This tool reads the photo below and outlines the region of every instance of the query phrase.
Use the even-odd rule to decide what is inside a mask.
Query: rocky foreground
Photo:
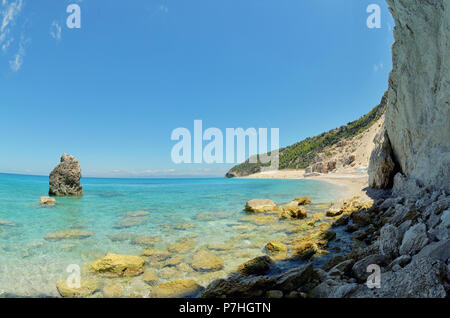
[[[210,284],[203,293],[203,297],[286,297],[293,298],[392,297],[448,297],[450,289],[450,197],[448,193],[428,187],[423,187],[399,174],[395,179],[395,184],[392,196],[370,204],[359,202],[356,198],[344,201],[341,207],[329,209],[328,215],[335,217],[332,227],[335,231],[341,228],[352,233],[351,252],[335,256],[324,265],[316,267],[310,262],[275,276],[261,275],[261,272],[268,272],[271,266],[277,267],[270,259],[255,259],[252,263],[258,263],[257,270],[233,274],[229,278],[217,280]],[[320,256],[320,249],[327,247],[327,242],[336,238],[333,231],[327,230],[299,239],[293,247],[296,257],[307,259]],[[380,288],[369,288],[366,283],[372,272],[368,271],[368,266],[374,264],[381,268]]]

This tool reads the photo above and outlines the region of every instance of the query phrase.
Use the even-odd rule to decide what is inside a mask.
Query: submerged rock
[[[174,281],[160,284],[154,286],[151,290],[151,297],[156,298],[180,298],[195,297],[204,289],[193,280],[178,280]]]
[[[149,219],[146,217],[125,217],[116,222],[116,223],[113,228],[120,229],[134,227],[142,224],[146,222]]]
[[[128,212],[122,213],[122,216],[129,217],[139,217],[146,216],[150,215],[150,212],[146,211],[138,211],[134,212]]]
[[[83,298],[88,297],[94,294],[95,292],[100,290],[100,284],[98,281],[91,278],[87,278],[85,279],[81,279],[79,288],[71,286],[69,287],[66,280],[61,280],[56,283],[56,287],[59,293],[62,297],[69,298]]]
[[[89,237],[93,235],[93,232],[83,230],[79,229],[69,229],[67,230],[63,230],[51,233],[44,237],[45,240],[55,240],[74,239],[84,239]]]
[[[102,291],[105,297],[110,298],[118,298],[123,297],[123,288],[121,285],[113,283],[104,287]]]
[[[54,206],[56,204],[56,200],[54,198],[46,197],[41,197],[40,200],[40,204],[43,206]]]
[[[19,224],[15,222],[4,220],[0,220],[0,228],[1,226],[8,227],[17,227]]]
[[[276,203],[274,201],[266,199],[254,199],[247,202],[244,210],[247,212],[252,213],[256,213],[267,212],[272,210],[276,207]]]
[[[238,267],[237,272],[244,275],[262,275],[268,272],[272,263],[272,261],[270,257],[266,256],[259,256],[242,264]]]
[[[208,272],[213,271],[218,271],[224,268],[224,263],[223,259],[218,257],[212,253],[206,250],[201,250],[196,253],[195,253],[193,257],[192,268],[197,271],[204,271]]]
[[[49,181],[49,196],[83,196],[83,190],[80,182],[81,176],[82,178],[81,169],[78,160],[74,157],[66,154],[62,154],[61,161],[50,174]]]
[[[144,235],[136,235],[131,241],[132,244],[136,245],[151,246],[155,244],[160,241],[161,241],[161,238],[156,236]]]
[[[109,253],[104,257],[93,262],[90,266],[91,271],[100,275],[108,277],[117,277],[136,276],[142,274],[144,271],[144,267],[145,261],[142,257],[131,255],[122,255]]]
[[[148,270],[143,274],[142,278],[144,282],[150,285],[152,285],[158,282],[159,279],[158,276],[155,274],[156,273],[150,270]]]

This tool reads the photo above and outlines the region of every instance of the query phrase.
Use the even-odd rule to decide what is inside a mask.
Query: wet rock
[[[423,247],[427,245],[429,241],[426,232],[426,227],[424,223],[419,223],[409,229],[405,234],[403,238],[402,243],[399,249],[400,255],[413,255],[420,251]]]
[[[93,235],[93,233],[88,231],[77,229],[69,229],[67,230],[63,230],[51,233],[44,237],[45,240],[53,240],[58,241],[56,240],[75,239],[84,239],[89,237]]]
[[[307,217],[307,213],[305,208],[297,205],[287,205],[289,206],[284,206],[282,207],[282,211],[279,216],[283,219],[303,219]]]
[[[272,290],[279,290],[283,292],[283,294],[290,292],[308,284],[313,278],[313,268],[312,264],[308,264],[297,267],[279,275],[273,277],[263,276],[234,275],[226,279],[219,279],[212,282],[203,293],[201,297],[210,298],[220,298],[224,297],[235,298],[261,297],[265,295],[265,291]]]
[[[153,271],[149,270],[146,270],[142,276],[142,280],[146,283],[150,285],[153,285],[157,283],[159,279],[157,275]]]
[[[326,216],[331,217],[336,217],[343,214],[343,210],[340,208],[335,208],[334,207],[330,208],[326,213]]]
[[[115,229],[121,229],[134,227],[142,224],[146,222],[147,222],[148,218],[146,217],[125,217],[116,222],[116,223],[114,226]]]
[[[196,252],[193,257],[192,268],[197,271],[203,271],[207,272],[216,271],[223,269],[224,265],[223,259],[206,250],[201,250],[197,252]]]
[[[183,262],[184,259],[182,255],[177,255],[170,257],[163,262],[163,266],[165,267],[169,267],[176,266]]]
[[[204,289],[193,280],[179,280],[160,284],[154,286],[151,290],[151,297],[156,298],[180,298],[195,297]]]
[[[146,211],[136,211],[134,212],[126,212],[121,214],[122,216],[127,217],[141,217],[150,215],[150,212]]]
[[[178,230],[187,230],[193,227],[195,227],[195,223],[189,222],[184,222],[186,223],[177,224],[173,226],[173,229]]]
[[[292,201],[299,203],[297,204],[299,205],[306,205],[311,204],[311,200],[308,196],[304,196],[306,197],[297,198]]]
[[[235,248],[235,246],[231,244],[225,244],[215,243],[213,244],[208,244],[207,247],[208,249],[218,251],[226,251],[231,250]]]
[[[283,292],[279,290],[270,290],[266,292],[266,298],[273,299],[279,299],[283,297]]]
[[[83,190],[80,182],[81,176],[81,169],[78,161],[75,157],[63,154],[61,158],[61,161],[50,174],[49,179],[49,196],[83,196]]]
[[[241,219],[244,221],[246,221],[259,226],[273,223],[278,222],[278,218],[276,216],[270,215],[259,215],[257,216],[245,216]],[[237,228],[235,227],[234,227],[235,229]],[[248,226],[247,229],[249,229]]]
[[[20,225],[18,223],[6,220],[0,220],[0,227],[16,227]]]
[[[287,246],[284,244],[280,242],[276,241],[269,241],[265,246],[265,248],[266,252],[273,255],[287,252]]]
[[[296,258],[307,259],[311,258],[313,255],[317,253],[319,249],[316,243],[312,241],[302,241],[304,242],[299,242],[299,243],[292,247],[293,251],[292,257]]]
[[[75,286],[70,286],[67,284],[67,280],[61,280],[56,283],[56,287],[59,293],[62,297],[69,298],[83,298],[88,297],[94,294],[95,292],[100,290],[100,283],[96,280],[89,278],[84,278],[86,279],[81,279],[79,289]]]
[[[276,205],[274,201],[266,199],[254,199],[247,202],[244,210],[247,212],[252,213],[258,213],[270,211],[274,209]]]
[[[136,235],[131,241],[132,244],[136,245],[151,246],[155,244],[160,241],[161,241],[161,238],[156,236],[144,235]]]
[[[148,257],[151,260],[159,261],[163,261],[169,258],[171,255],[169,252],[160,250],[151,249],[147,249],[143,251],[141,255],[144,256]]]
[[[183,253],[195,247],[196,243],[193,240],[186,238],[182,239],[181,239],[175,243],[169,245],[168,247],[168,251],[172,253]]]
[[[352,214],[351,217],[354,223],[355,224],[361,226],[365,226],[369,224],[371,220],[370,217],[370,216],[367,211],[363,210],[359,211],[357,211]]]
[[[121,277],[136,276],[142,274],[144,271],[144,267],[145,261],[142,257],[130,255],[125,255],[115,254],[109,253],[104,257],[93,262],[90,266],[90,270],[95,273],[103,276],[110,277]]]
[[[272,263],[272,260],[267,256],[259,256],[242,264],[238,267],[237,272],[244,275],[262,275],[268,272]]]
[[[52,206],[56,205],[56,200],[54,198],[46,197],[41,197],[40,200],[40,205],[43,206]]]
[[[108,238],[113,242],[119,242],[131,240],[135,238],[136,236],[135,234],[129,233],[120,233],[116,234],[108,235]]]
[[[110,284],[104,287],[102,291],[104,296],[107,298],[118,298],[123,297],[123,289],[121,285],[112,283],[114,284]]]

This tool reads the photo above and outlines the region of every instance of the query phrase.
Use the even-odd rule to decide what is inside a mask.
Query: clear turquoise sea
[[[296,197],[309,195],[314,203],[330,202],[338,198],[340,189],[328,183],[308,180],[272,180],[212,179],[114,179],[82,178],[85,195],[79,198],[56,198],[57,204],[53,207],[40,207],[40,196],[48,196],[48,177],[0,174],[0,220],[14,223],[0,223],[0,294],[12,294],[22,296],[59,296],[55,286],[56,281],[67,276],[66,269],[69,264],[78,264],[82,267],[109,252],[140,255],[145,248],[128,240],[119,241],[110,239],[117,234],[144,235],[156,236],[161,239],[154,248],[164,249],[170,244],[180,239],[190,238],[196,242],[195,249],[204,248],[207,244],[233,242],[238,246],[235,251],[217,252],[224,260],[225,268],[217,273],[207,273],[181,272],[180,267],[172,271],[162,268],[154,268],[163,281],[179,278],[193,278],[205,285],[214,278],[225,276],[238,265],[253,256],[261,255],[261,249],[268,240],[275,239],[284,240],[287,235],[281,226],[247,224],[242,218],[245,214],[242,210],[248,200],[255,198],[269,198],[280,204],[289,202]],[[94,233],[90,238],[53,241],[44,240],[45,236],[53,232],[71,228],[83,229]],[[132,227],[116,228],[124,219],[123,212],[148,211],[147,219],[143,218]],[[144,290],[146,286],[138,278],[126,282],[129,289]],[[190,256],[188,251],[184,257],[187,263]]]

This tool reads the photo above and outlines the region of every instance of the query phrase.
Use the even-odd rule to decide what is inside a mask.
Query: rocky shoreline
[[[334,231],[340,228],[352,233],[351,252],[335,256],[322,266],[315,266],[310,262],[275,276],[257,275],[237,273],[226,279],[217,280],[209,285],[202,294],[203,297],[269,297],[306,298],[340,298],[344,297],[365,298],[390,297],[428,297],[441,298],[448,297],[450,289],[450,195],[444,191],[440,191],[430,187],[422,187],[401,175],[397,175],[393,192],[389,198],[377,200],[372,204],[361,202],[356,198],[345,200],[341,206],[330,209],[328,215],[335,218],[329,228],[323,227],[317,234],[299,238],[297,247],[301,256],[307,259],[320,254],[320,247],[325,247],[330,240],[336,239]],[[369,265],[378,265],[381,271],[380,280],[380,288],[369,288],[366,284],[371,273],[367,271]]]

